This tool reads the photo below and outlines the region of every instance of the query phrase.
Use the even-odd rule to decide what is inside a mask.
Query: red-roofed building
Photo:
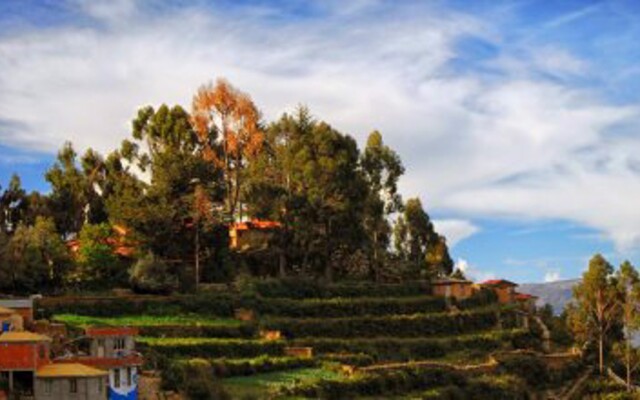
[[[518,285],[510,281],[501,279],[493,279],[481,283],[480,286],[493,290],[496,294],[499,302],[505,304],[514,303],[516,300],[516,293],[515,289]]]
[[[250,221],[235,223],[229,226],[230,248],[239,251],[253,251],[266,249],[271,238],[276,230],[281,229],[282,226],[279,222],[254,219]]]
[[[515,299],[518,303],[522,305],[522,308],[526,311],[531,312],[535,310],[536,304],[538,297],[530,294],[518,293],[515,294]]]

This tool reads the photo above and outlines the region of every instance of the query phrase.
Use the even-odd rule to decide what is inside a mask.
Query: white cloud
[[[561,279],[559,271],[547,271],[544,276],[544,282],[548,282],[546,283],[558,281]]]
[[[497,277],[493,271],[484,271],[479,269],[473,265],[469,263],[466,259],[459,258],[455,263],[454,268],[462,271],[467,278],[477,282],[480,282],[491,279],[495,279]]]
[[[435,230],[446,237],[449,247],[453,248],[456,244],[478,232],[480,228],[475,225],[470,221],[457,219],[444,219],[440,220],[433,220]]]
[[[491,65],[498,72],[488,78],[480,73],[456,73],[448,63],[457,58],[456,41],[469,36],[490,42],[508,54],[510,43],[500,36],[497,20],[489,28],[484,20],[420,3],[393,8],[376,1],[360,1],[355,9],[344,10],[338,2],[323,3],[325,18],[286,19],[279,9],[238,7],[222,11],[213,6],[172,9],[169,14],[145,3],[125,1],[99,3],[77,0],[69,3],[95,23],[15,30],[0,36],[0,139],[4,145],[54,152],[66,140],[72,140],[80,150],[90,146],[104,152],[114,148],[129,132],[129,123],[140,105],[180,102],[189,110],[191,97],[199,85],[222,75],[251,95],[269,120],[301,103],[309,105],[314,114],[362,140],[372,129],[381,129],[386,141],[400,152],[408,171],[400,186],[406,195],[420,195],[429,210],[455,215],[462,221],[494,216],[536,220],[541,219],[568,220],[597,229],[623,249],[640,247],[640,216],[633,201],[640,196],[640,138],[633,134],[640,126],[640,107],[618,105],[601,99],[596,91],[577,88],[559,79],[546,79],[535,72],[545,69],[567,75],[581,74],[590,69],[584,62],[561,48],[516,48],[526,62],[514,69],[497,60]],[[473,233],[472,223],[459,222],[448,227],[451,244]]]

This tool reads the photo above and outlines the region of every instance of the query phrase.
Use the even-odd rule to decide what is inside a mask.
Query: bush
[[[396,394],[405,394],[410,391],[421,390],[446,385],[457,385],[463,383],[463,377],[454,372],[438,369],[429,369],[410,368],[403,370],[383,371],[376,373],[357,375],[349,379],[341,380],[323,380],[312,383],[294,385],[293,387],[282,387],[278,395],[282,397],[295,396],[308,398],[331,399],[349,399],[362,396],[390,396]]]
[[[255,282],[253,286],[258,294],[264,297],[273,297],[298,299],[311,298],[356,297],[370,297],[374,295],[377,297],[404,297],[426,295],[432,294],[430,285],[426,282],[419,281],[400,284],[378,284],[370,282],[323,284],[316,280],[295,278],[286,278],[284,279],[272,279]]]
[[[174,275],[170,274],[168,267],[165,262],[150,253],[137,261],[134,265],[130,273],[130,280],[133,290],[139,293],[167,294],[177,289],[179,285],[178,279]]]
[[[527,383],[533,387],[541,387],[549,381],[549,376],[547,368],[543,360],[532,354],[512,354],[500,357],[499,361],[500,365],[500,368],[503,372],[512,374],[524,379]]]
[[[275,319],[264,322],[266,329],[280,330],[288,337],[294,338],[307,337],[315,337],[338,338],[392,336],[397,337],[422,337],[440,335],[454,335],[490,329],[497,325],[498,320],[496,307],[482,310],[465,311],[453,314],[449,313],[378,316],[367,316],[329,319],[325,318],[291,319],[287,318]],[[514,313],[502,310],[501,314],[507,317]]]
[[[426,359],[443,357],[452,352],[468,349],[489,352],[497,350],[507,346],[512,346],[513,341],[517,341],[520,335],[527,334],[520,330],[513,330],[444,338],[407,338],[403,339],[391,337],[363,339],[347,339],[311,338],[295,340],[293,344],[301,346],[312,346],[316,354],[351,353],[360,353],[374,356],[378,361],[387,360],[394,360],[401,361]]]
[[[147,337],[162,337],[171,338],[188,337],[227,338],[249,338],[254,337],[257,331],[256,325],[246,324],[237,326],[199,326],[177,325],[173,326],[163,325],[137,326],[141,335]]]
[[[275,357],[264,355],[259,357],[246,359],[202,359],[180,360],[175,362],[177,368],[182,367],[196,362],[208,368],[212,374],[218,377],[248,376],[260,373],[264,373],[294,369],[312,367],[318,363],[312,358],[284,357]]]
[[[443,298],[426,296],[418,297],[382,298],[367,297],[355,298],[311,299],[306,300],[279,298],[270,298],[257,304],[258,310],[261,314],[298,318],[317,318],[340,317],[368,316],[398,314],[413,314],[418,313],[441,312],[446,309],[446,304]]]
[[[196,295],[150,296],[106,297],[49,297],[38,300],[36,306],[40,318],[46,318],[58,314],[74,314],[87,316],[104,317],[134,315],[160,315],[165,316],[169,315],[196,314],[212,316],[230,317],[234,315],[234,309],[242,304],[241,300],[229,293],[209,293]]]
[[[206,362],[201,362],[199,359],[183,364],[179,366],[173,365],[168,369],[162,371],[163,387],[166,390],[178,390],[184,394],[188,399],[197,400],[226,400],[231,398],[223,389],[214,375],[212,375],[209,367]]]
[[[278,341],[268,341],[233,339],[203,338],[139,338],[138,341],[140,349],[148,349],[154,352],[159,353],[169,358],[190,357],[203,357],[210,358],[233,357],[254,357],[262,355],[279,355],[283,354],[284,348],[284,342]]]

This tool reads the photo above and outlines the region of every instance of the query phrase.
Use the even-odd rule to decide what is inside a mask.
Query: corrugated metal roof
[[[107,376],[108,372],[77,363],[63,363],[61,364],[50,364],[39,368],[36,372],[36,378],[53,378],[76,377],[98,377]]]
[[[33,342],[52,341],[48,336],[41,335],[34,333],[25,331],[23,332],[17,332],[12,331],[6,332],[0,335],[0,343],[26,342]]]
[[[33,300],[31,299],[0,299],[0,306],[8,308],[33,308]]]

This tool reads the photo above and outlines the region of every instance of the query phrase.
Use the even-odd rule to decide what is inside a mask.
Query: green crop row
[[[394,360],[401,361],[439,358],[451,353],[467,349],[487,353],[504,348],[522,348],[530,346],[531,341],[536,341],[529,332],[522,330],[507,330],[444,338],[395,338],[391,337],[383,338],[357,339],[306,338],[293,341],[296,346],[311,346],[316,354],[351,353],[362,353],[375,357],[378,361]]]
[[[286,336],[290,338],[311,337],[340,338],[387,337],[424,337],[442,335],[452,336],[491,328],[497,326],[499,318],[503,319],[503,326],[508,327],[513,326],[513,312],[492,307],[453,313],[448,313],[378,316],[362,316],[346,318],[309,318],[305,319],[285,318],[270,319],[262,323],[264,327],[274,330],[279,330]]]
[[[274,341],[231,339],[209,338],[159,338],[141,337],[137,339],[142,351],[148,351],[162,356],[168,358],[176,358],[193,357],[216,358],[227,357],[232,358],[255,357],[263,355],[282,355],[285,343],[281,341]]]
[[[40,318],[48,318],[57,314],[73,314],[100,317],[147,315],[160,316],[177,316],[188,313],[212,316],[230,317],[234,315],[234,309],[242,304],[242,300],[230,293],[210,293],[210,294],[165,296],[92,297],[54,297],[41,299],[35,304]]]
[[[316,280],[306,279],[293,278],[289,279],[274,279],[255,282],[253,285],[257,293],[264,297],[291,298],[297,299],[312,298],[357,297],[411,297],[431,294],[431,286],[426,282],[418,281],[399,284],[380,284],[368,282],[328,284],[322,284]]]
[[[381,298],[373,297],[317,299],[302,300],[298,299],[274,298],[265,299],[258,304],[258,311],[264,315],[273,315],[285,317],[301,318],[342,317],[387,315],[396,314],[409,314],[445,311],[446,305],[443,298],[427,296],[417,297]]]
[[[348,399],[367,396],[388,396],[405,394],[409,392],[447,385],[461,385],[464,381],[462,376],[454,372],[440,369],[407,369],[405,370],[388,371],[372,374],[358,374],[348,379],[334,380],[321,380],[317,382],[281,387],[275,397],[299,397],[321,399]]]
[[[197,363],[202,366],[205,366],[211,370],[212,375],[223,378],[237,376],[248,376],[260,373],[264,373],[294,369],[314,367],[318,362],[311,358],[287,357],[260,356],[260,357],[241,359],[224,358],[220,359],[199,359],[177,360],[172,362],[172,368],[181,368],[188,364]]]

